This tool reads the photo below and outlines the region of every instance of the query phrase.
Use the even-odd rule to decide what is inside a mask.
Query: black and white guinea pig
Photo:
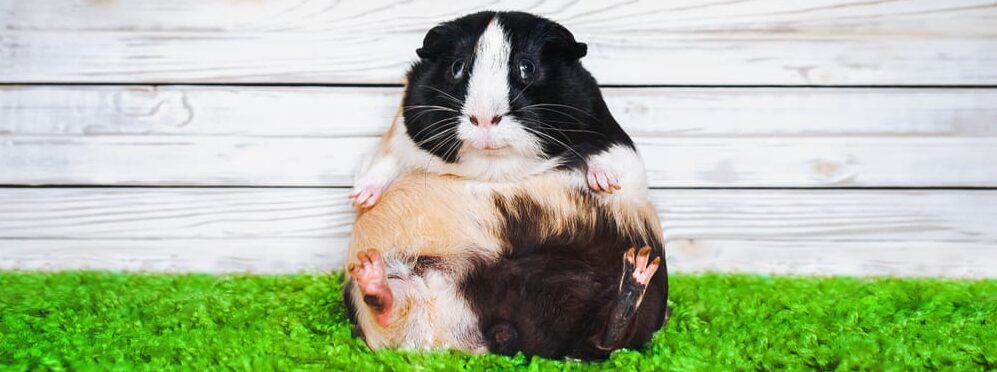
[[[659,220],[648,198],[643,164],[630,139],[611,116],[594,79],[578,61],[587,51],[563,26],[537,16],[513,12],[481,12],[441,24],[430,31],[409,74],[401,113],[357,178],[353,196],[361,207],[351,238],[345,299],[352,319],[371,348],[392,347],[410,349],[440,348],[590,359],[604,357],[615,348],[641,346],[663,323],[666,317],[667,281]]]
[[[358,207],[371,207],[394,179],[410,170],[420,170],[435,174],[447,174],[480,181],[514,181],[555,169],[579,169],[585,182],[593,191],[611,193],[623,187],[643,188],[647,185],[625,185],[619,180],[625,164],[641,163],[632,141],[613,118],[605,103],[595,80],[578,60],[587,54],[587,46],[577,41],[565,27],[548,19],[521,12],[488,12],[472,14],[440,24],[429,31],[417,52],[419,59],[409,70],[400,113],[375,152],[360,168],[351,196]]]
[[[514,183],[481,182],[451,176],[411,173],[402,176],[391,185],[375,207],[359,211],[351,239],[344,300],[350,318],[371,349],[396,348],[415,350],[440,349],[534,355],[555,358],[601,359],[620,347],[641,347],[667,319],[667,272],[663,258],[663,242],[658,217],[651,202],[635,194],[628,198],[604,198],[589,189],[575,171],[555,170]],[[640,174],[623,174],[624,181],[637,180]]]

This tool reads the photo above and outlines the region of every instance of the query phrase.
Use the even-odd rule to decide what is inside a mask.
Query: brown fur
[[[350,258],[355,257],[359,250],[374,248],[386,253],[410,257],[428,256],[439,257],[461,256],[468,253],[468,248],[474,246],[474,255],[496,257],[502,252],[495,234],[494,213],[487,198],[475,197],[473,191],[463,185],[461,181],[449,176],[438,176],[421,173],[415,173],[402,178],[395,182],[373,209],[359,210],[350,246]]]

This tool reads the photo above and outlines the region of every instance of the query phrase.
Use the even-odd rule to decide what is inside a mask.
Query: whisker
[[[542,126],[547,129],[562,132],[569,132],[588,133],[595,134],[604,137],[606,136],[602,133],[600,133],[595,131],[579,129],[569,129],[559,128],[555,127],[548,123],[542,122],[534,119],[524,118],[516,118],[519,120],[526,122],[531,123]]]
[[[458,111],[453,109],[440,106],[407,106],[402,109],[406,110],[417,109],[421,109],[409,120],[414,120],[428,113],[433,112],[443,111],[448,112],[458,113]]]
[[[450,133],[445,136],[444,136],[440,142],[434,145],[430,148],[429,152],[434,154],[435,156],[435,151],[441,148],[446,145],[451,138],[456,134],[454,133]]]
[[[564,133],[562,132],[557,132],[556,134],[560,136],[559,138],[561,138],[568,142],[568,144],[573,146],[574,144],[570,137]],[[555,129],[548,126],[543,126],[542,130],[543,129]],[[553,135],[546,133],[549,136],[553,137]],[[540,132],[539,129],[538,132]]]
[[[458,133],[454,131],[447,136],[439,143],[433,146],[429,151],[433,155],[431,156],[436,156],[435,151],[443,146],[448,146],[452,142],[460,143],[459,141],[455,141],[457,137]],[[424,166],[425,170],[429,168],[429,163],[433,161],[433,157],[430,157],[427,161],[426,166]],[[446,157],[446,152],[442,158],[445,159]]]
[[[404,106],[403,108],[404,110],[421,109],[433,109],[457,112],[457,110],[452,108],[442,106],[428,105],[413,105],[411,106]]]
[[[582,155],[572,148],[566,144],[547,134],[524,126],[523,129],[535,134],[542,136],[551,140],[562,146],[567,150],[572,152],[580,159],[585,159]]]
[[[528,109],[524,108],[518,109],[521,110],[543,110],[553,112],[562,115],[566,116],[579,123],[583,123],[583,121],[571,115],[559,110],[549,108],[541,107],[531,107]],[[536,114],[535,111],[534,114]]]
[[[452,153],[456,151],[459,151],[460,146],[460,142],[456,135],[456,133],[449,141],[453,143],[452,144],[449,149],[445,152],[443,158],[445,159],[451,156],[451,152]],[[455,152],[453,155],[457,155]]]
[[[417,113],[407,120],[412,121],[419,119],[421,116],[425,115],[431,111],[422,111]]]
[[[549,106],[556,107],[562,107],[572,109],[584,114],[594,119],[598,119],[595,116],[587,111],[581,109],[573,106],[561,104],[545,103],[537,103],[539,104],[534,104],[523,107],[523,108],[540,107],[545,107]]]
[[[435,91],[441,94],[446,98],[450,99],[451,101],[455,103],[459,106],[461,106],[464,104],[459,99],[448,93],[436,88],[429,86],[424,85],[420,85],[420,87],[430,89]]]
[[[515,98],[510,101],[510,105],[520,98],[522,97],[522,96],[525,92],[533,83],[533,81],[531,81],[531,82],[527,84]]]
[[[449,117],[430,124],[425,127],[424,128],[419,130],[416,134],[412,135],[413,139],[417,137],[425,131],[434,127],[438,125],[449,124],[449,120],[451,120],[455,121],[455,123],[459,122],[459,118],[455,117]]]
[[[417,145],[420,146],[433,140],[441,136],[450,132],[456,132],[456,128],[450,128],[448,129],[444,129],[423,140],[418,142]]]

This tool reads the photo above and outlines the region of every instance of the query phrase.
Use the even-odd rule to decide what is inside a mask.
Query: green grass
[[[373,353],[352,336],[340,303],[341,277],[336,275],[246,276],[163,275],[74,272],[49,274],[0,272],[0,365],[15,369],[152,369],[175,368],[403,370],[420,369],[585,369],[620,368],[700,370],[723,369],[900,369],[925,368],[985,370],[997,367],[997,280],[975,281],[768,277],[735,275],[673,276],[672,281],[673,319],[645,350],[622,350],[600,364],[490,355],[469,356],[453,352],[408,353],[389,351]]]

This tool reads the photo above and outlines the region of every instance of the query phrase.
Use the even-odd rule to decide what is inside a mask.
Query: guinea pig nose
[[[502,117],[498,115],[492,116],[490,120],[486,121],[482,120],[479,116],[475,115],[469,115],[469,120],[473,125],[477,126],[483,123],[487,126],[490,125],[497,125],[501,121]]]

